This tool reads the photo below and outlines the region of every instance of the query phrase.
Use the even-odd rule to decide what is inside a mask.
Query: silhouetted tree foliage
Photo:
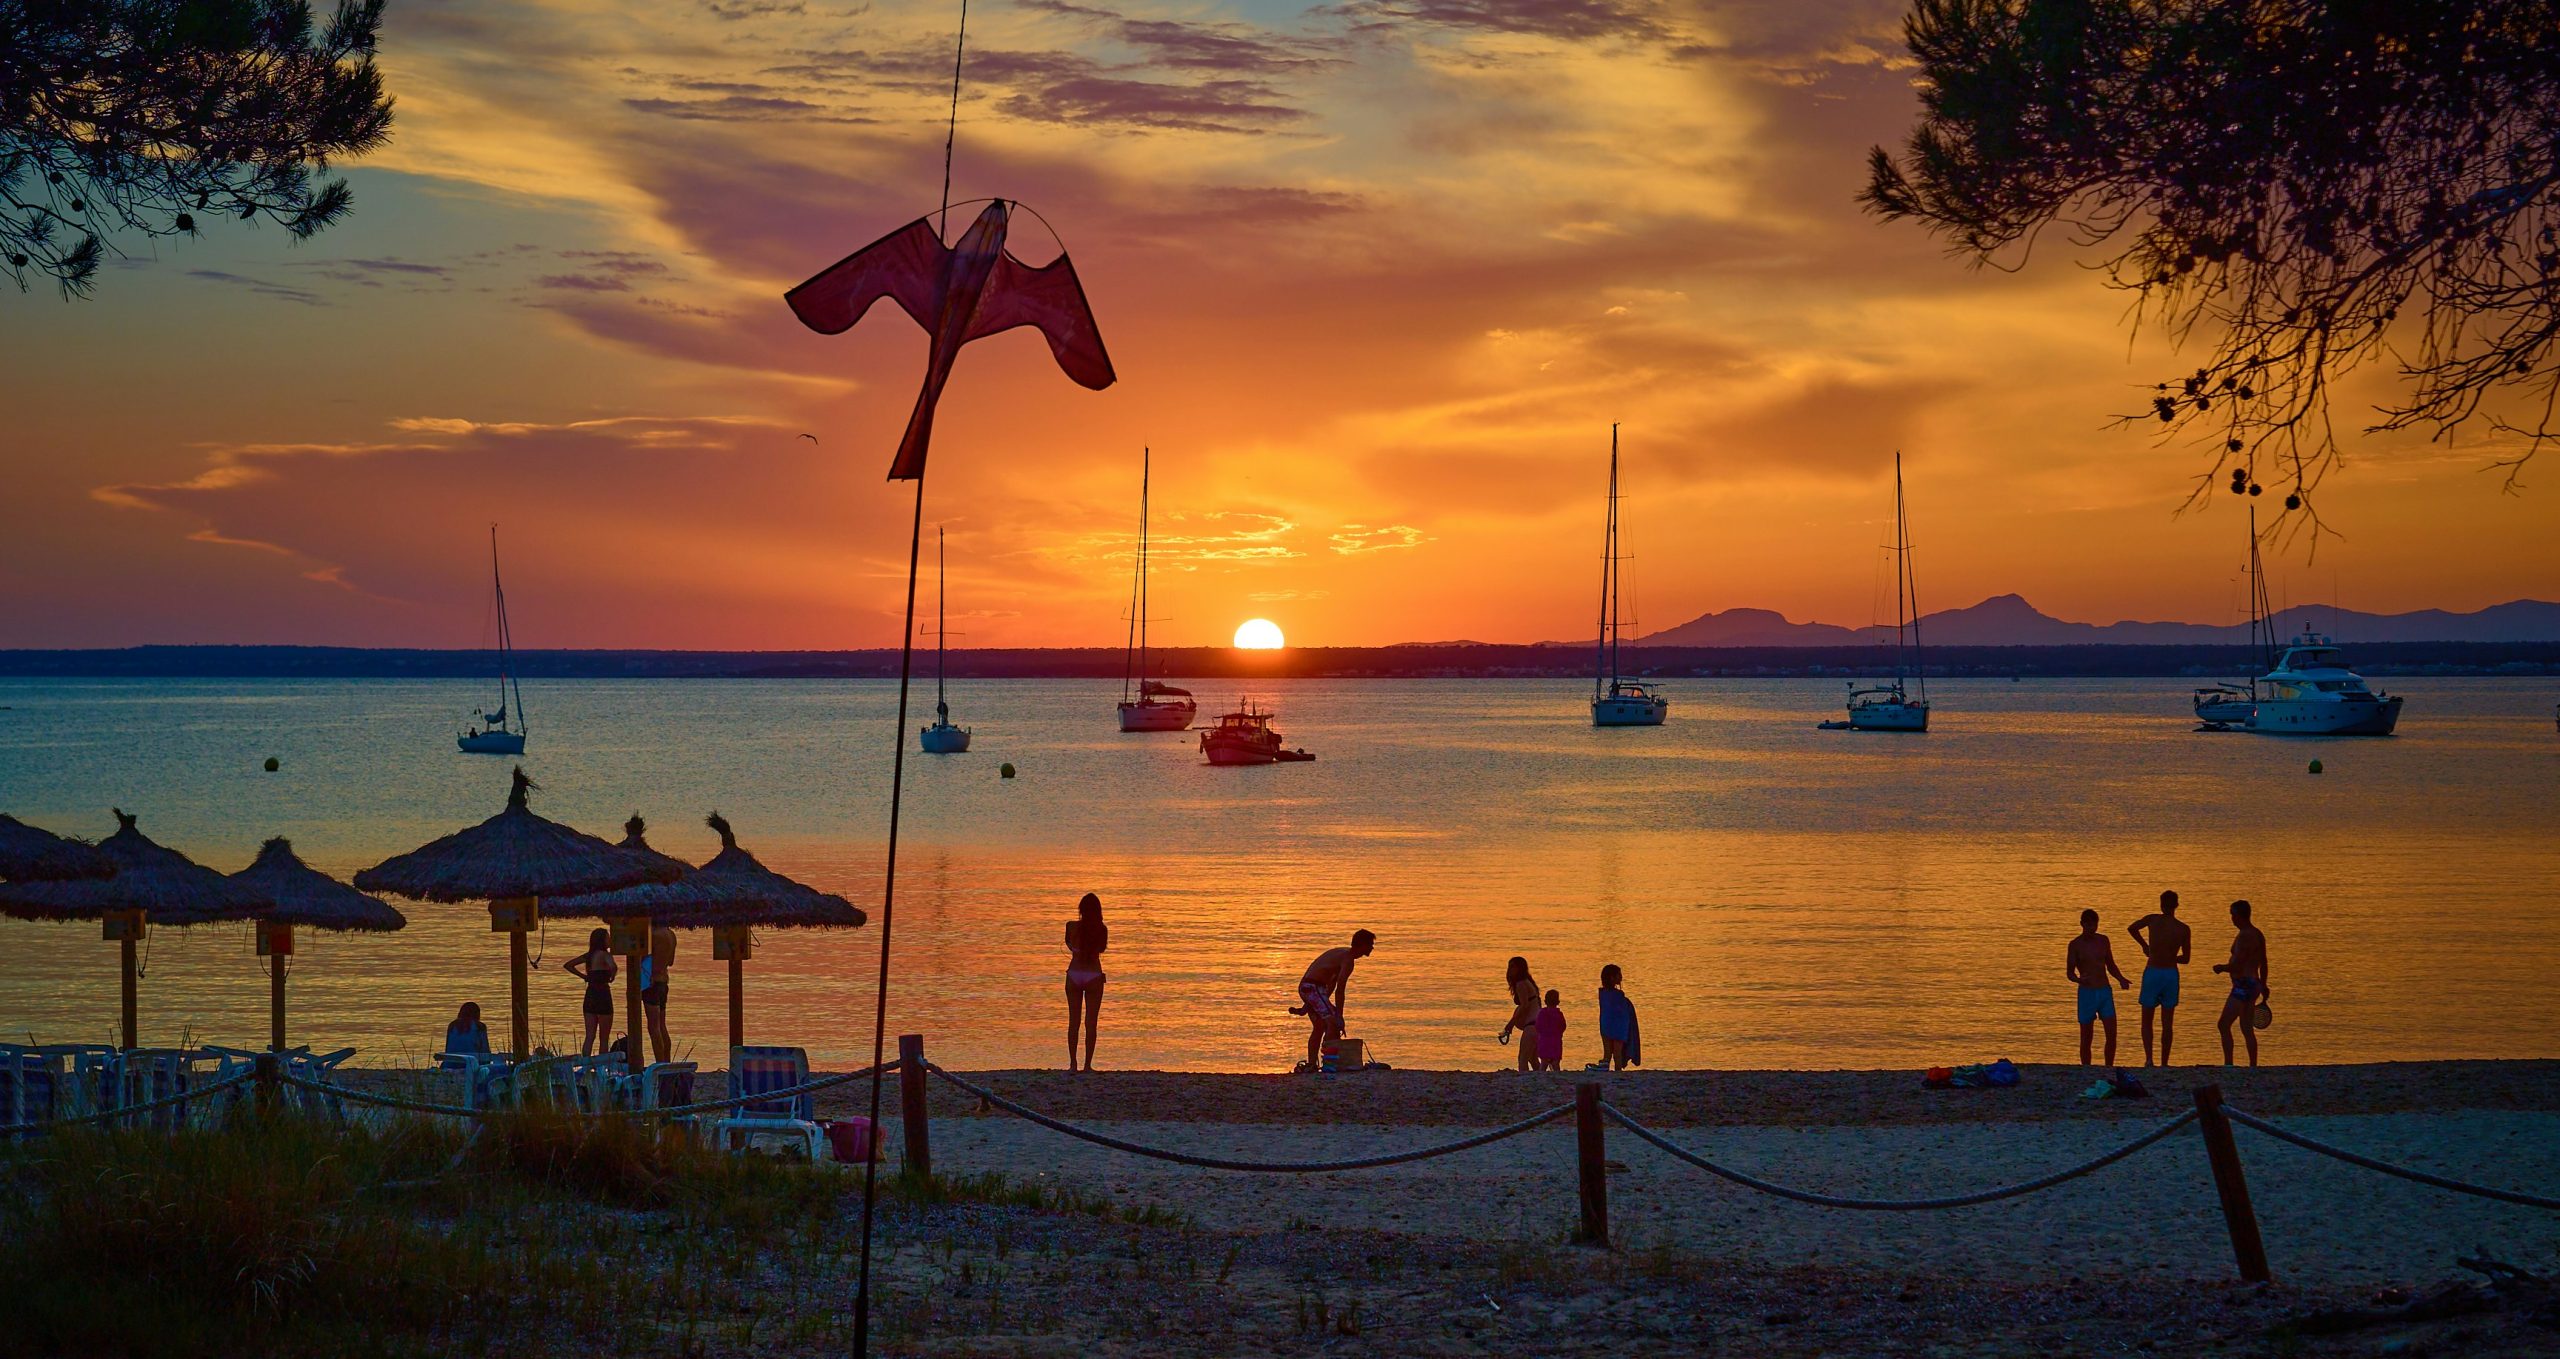
[[[115,235],[192,235],[213,218],[273,220],[301,240],[343,217],[353,201],[345,181],[325,175],[331,156],[362,154],[386,141],[392,113],[373,59],[383,0],[343,0],[324,27],[302,0],[0,0],[0,265],[24,290],[38,274],[53,277],[67,296],[88,293]]]
[[[2560,0],[1914,0],[1905,35],[1921,66],[1922,118],[1899,157],[1877,147],[1862,202],[1886,219],[1915,218],[1982,263],[2059,227],[2081,248],[2104,248],[2103,272],[2178,339],[2211,337],[2208,361],[2160,388],[2140,420],[2211,437],[2217,456],[2197,495],[2223,484],[2250,496],[2278,482],[2297,511],[2339,456],[2328,400],[2339,377],[2370,361],[2397,364],[2404,381],[2368,431],[2419,429],[2446,440],[2474,417],[2506,436],[2491,454],[2513,490],[2521,465],[2555,435],[2560,319]]]

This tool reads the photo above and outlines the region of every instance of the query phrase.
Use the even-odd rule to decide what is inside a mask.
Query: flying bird
[[[804,324],[824,335],[849,330],[882,297],[891,298],[927,332],[930,357],[920,393],[887,478],[891,480],[918,480],[923,474],[936,405],[961,348],[969,342],[1019,326],[1035,326],[1045,337],[1060,368],[1080,385],[1099,391],[1117,380],[1078,278],[1065,252],[1041,268],[1025,265],[1003,249],[1012,205],[1000,199],[990,202],[955,246],[947,248],[927,220],[921,218],[861,249],[788,292],[785,299]]]
[[[819,444],[818,439],[812,434],[803,432],[798,437],[809,440],[815,446]]]

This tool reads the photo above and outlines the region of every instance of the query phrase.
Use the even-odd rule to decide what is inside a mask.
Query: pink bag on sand
[[[854,1116],[824,1123],[829,1140],[833,1159],[841,1163],[862,1164],[866,1159],[877,1158],[878,1148],[872,1121],[865,1116]]]

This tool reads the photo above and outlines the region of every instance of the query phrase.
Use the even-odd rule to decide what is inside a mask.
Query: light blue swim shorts
[[[2142,974],[2138,1000],[2141,1006],[2175,1008],[2179,1003],[2180,972],[2176,967],[2148,966]]]
[[[2090,1023],[2100,1018],[2113,1019],[2116,1013],[2113,991],[2109,986],[2102,985],[2093,987],[2085,986],[2078,989],[2078,1017],[2080,1023]]]

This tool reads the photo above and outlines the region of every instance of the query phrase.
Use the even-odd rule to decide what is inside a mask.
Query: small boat
[[[2256,679],[2199,687],[2192,691],[2192,707],[2201,731],[2226,731],[2247,725],[2256,712],[2259,696]],[[2249,653],[2262,671],[2274,669],[2274,627],[2267,593],[2252,505],[2249,512],[2250,553],[2247,570],[2251,585]]]
[[[457,747],[462,753],[489,753],[520,756],[525,751],[527,734],[520,691],[512,663],[512,640],[499,565],[496,525],[491,526],[492,573],[498,658],[498,704],[494,711],[479,711],[475,725],[456,735]]]
[[[2403,697],[2373,692],[2360,675],[2345,666],[2336,647],[2323,635],[2307,632],[2290,639],[2273,669],[2256,684],[2260,694],[2245,729],[2264,734],[2332,736],[2393,734],[2402,707]]]
[[[1142,450],[1141,530],[1136,554],[1128,646],[1124,662],[1124,690],[1118,706],[1119,730],[1125,733],[1188,730],[1197,715],[1197,706],[1189,691],[1147,677],[1147,620],[1146,615],[1149,542],[1149,496],[1151,473],[1151,450]]]
[[[1244,766],[1313,760],[1311,753],[1285,750],[1282,735],[1271,727],[1273,716],[1246,699],[1237,710],[1219,717],[1215,725],[1200,732],[1199,747],[1207,763],[1214,766]]]
[[[1818,723],[1821,730],[1927,732],[1930,715],[1914,575],[1910,568],[1910,549],[1899,452],[1895,455],[1895,487],[1897,590],[1895,675],[1889,683],[1862,688],[1850,682],[1846,719]]]
[[[926,753],[938,754],[965,753],[970,749],[971,730],[951,724],[945,689],[945,640],[948,634],[945,625],[944,553],[942,530],[937,526],[937,685],[936,722],[920,730],[920,747]]]
[[[1618,426],[1613,423],[1598,653],[1595,663],[1595,685],[1590,715],[1594,727],[1659,726],[1666,720],[1668,701],[1647,684],[1625,678],[1620,672],[1619,659],[1622,612],[1619,602],[1619,533]]]

